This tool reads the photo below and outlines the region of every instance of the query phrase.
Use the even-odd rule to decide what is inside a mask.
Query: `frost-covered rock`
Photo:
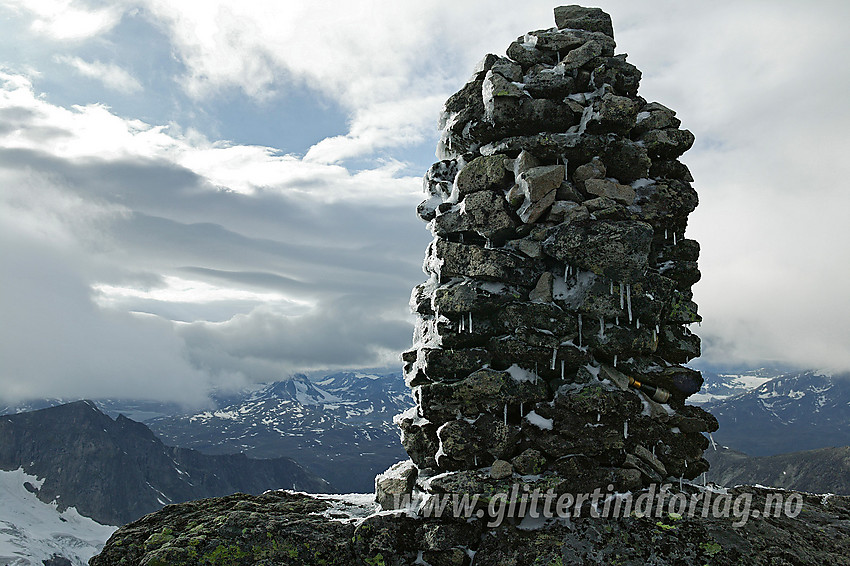
[[[700,320],[690,287],[700,279],[697,243],[685,237],[688,216],[699,203],[688,168],[677,159],[695,140],[670,108],[637,96],[641,72],[615,51],[611,18],[600,10],[567,5],[556,9],[556,28],[529,32],[508,46],[506,58],[488,54],[474,70],[472,80],[446,102],[440,160],[425,175],[426,202],[418,210],[436,235],[424,262],[431,279],[414,290],[411,303],[418,318],[414,350],[405,355],[407,381],[414,389],[417,418],[402,418],[403,442],[414,463],[439,474],[439,481],[418,481],[412,492],[463,486],[463,490],[490,489],[505,470],[479,474],[497,461],[511,462],[511,470],[560,489],[614,485],[627,490],[665,479],[695,478],[708,468],[701,454],[708,442],[702,434],[716,429],[716,420],[684,403],[702,384],[700,373],[681,365],[700,354],[700,340],[686,325]]]

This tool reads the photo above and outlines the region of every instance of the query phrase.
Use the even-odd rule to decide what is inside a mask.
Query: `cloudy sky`
[[[412,328],[407,306],[410,288],[422,279],[421,258],[430,236],[415,214],[423,172],[433,160],[442,101],[461,87],[485,52],[502,53],[513,39],[529,30],[552,27],[554,2],[487,0],[448,1],[140,0],[0,0],[0,398],[126,396],[201,402],[209,388],[280,379],[296,371],[397,365],[397,354],[410,344]],[[686,235],[701,241],[703,279],[694,289],[703,315],[704,363],[773,363],[850,368],[850,189],[850,140],[848,2],[730,1],[704,2],[608,0],[598,3],[614,17],[618,49],[644,72],[640,94],[674,108],[698,141],[685,158],[702,199]]]

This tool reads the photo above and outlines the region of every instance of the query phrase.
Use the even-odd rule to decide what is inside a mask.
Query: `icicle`
[[[564,282],[566,283],[568,279],[569,273],[569,264],[565,265],[564,274]]]
[[[624,440],[628,438],[628,420],[624,421],[624,428],[623,432],[624,436]]]
[[[676,246],[677,244],[677,236],[674,230],[673,235],[673,245]]]
[[[561,362],[561,380],[564,380],[565,374],[565,360],[562,359]]]
[[[713,449],[716,451],[717,449],[717,447],[712,435],[710,431],[709,434],[709,435]]]
[[[609,294],[613,295],[614,293],[613,278],[610,282],[610,285]]]
[[[683,489],[683,474],[682,474],[679,479],[679,490],[682,491]]]
[[[508,406],[506,403],[504,406],[504,423],[506,427],[508,423]]]
[[[474,455],[474,465],[477,469],[478,465],[478,459],[477,455]]]
[[[473,323],[472,312],[470,312],[469,315],[469,333],[473,333]]]
[[[601,420],[601,413],[598,412],[597,415],[597,422],[600,422]]]
[[[656,457],[656,445],[653,445],[652,448],[652,453],[653,457]]]
[[[459,325],[459,333],[461,333],[465,330],[464,323],[464,317],[461,317]]]
[[[521,400],[520,405],[520,416],[524,416],[524,404]]]
[[[626,298],[629,321],[630,322],[632,322],[632,311],[630,291],[630,284],[626,284]]]
[[[578,313],[578,347],[582,347],[582,315]]]
[[[619,318],[617,315],[615,318],[615,325],[618,326],[619,326]]]
[[[636,329],[640,330],[640,323],[639,318],[637,318],[635,319],[636,323]]]
[[[613,366],[616,367],[617,365],[617,354],[615,354],[613,360]]]
[[[602,339],[604,338],[604,331],[605,325],[603,316],[600,316],[599,319],[600,327],[599,334],[599,338]]]
[[[668,231],[665,227],[665,231],[664,236],[665,241],[668,240]]]
[[[620,282],[620,309],[624,309],[624,284]]]
[[[707,472],[704,472],[703,475],[703,485],[704,487],[707,486]]]
[[[688,462],[685,458],[684,463],[684,467],[686,470],[688,466]]]
[[[552,356],[550,368],[552,370],[554,370],[556,366],[557,348],[558,347],[553,347],[553,351]]]
[[[568,173],[568,161],[566,155],[562,155],[563,164],[565,168],[565,179],[563,180],[567,181],[569,180]],[[560,56],[558,60],[560,61]]]

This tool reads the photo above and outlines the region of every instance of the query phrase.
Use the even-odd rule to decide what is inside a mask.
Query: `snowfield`
[[[25,473],[22,469],[11,471],[0,471],[0,550],[0,566],[41,566],[43,561],[57,555],[67,558],[76,566],[86,566],[89,559],[100,551],[106,541],[118,527],[103,525],[80,515],[73,506],[59,513],[57,503],[44,503],[24,487],[24,483],[28,482],[36,489],[45,481]]]

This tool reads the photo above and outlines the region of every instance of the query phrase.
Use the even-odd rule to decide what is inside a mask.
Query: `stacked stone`
[[[700,354],[700,340],[687,326],[700,320],[690,287],[699,280],[698,243],[684,237],[688,215],[698,203],[688,168],[677,160],[695,141],[670,109],[637,96],[641,71],[616,54],[611,17],[598,9],[570,6],[555,8],[556,28],[530,32],[511,44],[505,57],[486,55],[467,84],[446,102],[438,158],[423,179],[428,198],[417,209],[434,234],[423,266],[430,279],[414,289],[410,305],[418,316],[413,349],[403,355],[407,383],[413,390],[416,406],[397,418],[410,461],[377,478],[379,502],[391,507],[390,495],[419,489],[428,492],[495,492],[520,478],[536,487],[574,493],[612,484],[619,490],[634,489],[666,479],[694,479],[709,468],[701,455],[718,423],[709,413],[684,401],[703,384],[700,373],[682,365]]]

